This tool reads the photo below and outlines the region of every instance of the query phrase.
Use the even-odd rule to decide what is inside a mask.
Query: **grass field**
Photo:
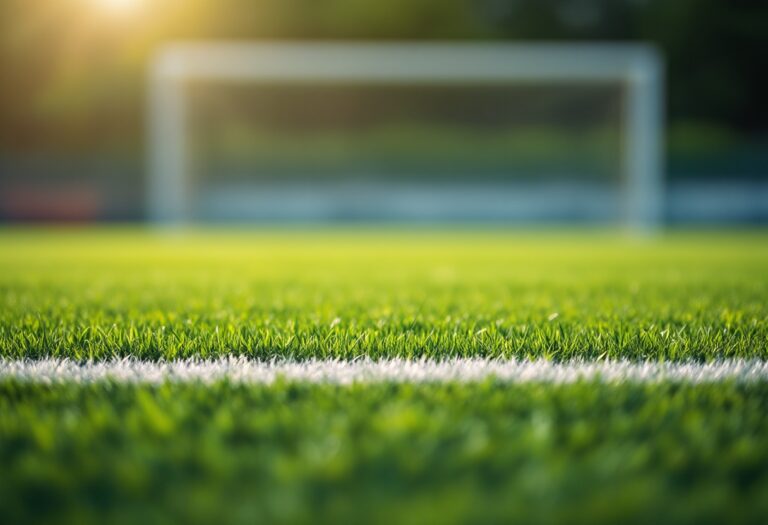
[[[490,356],[541,357],[560,360],[576,358],[707,359],[768,356],[768,236],[760,234],[671,235],[658,241],[626,240],[606,233],[586,235],[427,231],[410,234],[362,230],[308,233],[295,231],[231,234],[213,232],[178,237],[103,230],[83,233],[4,232],[0,257],[0,355],[10,358],[56,356],[90,360],[122,355],[149,359],[237,355],[302,358]]]
[[[519,520],[529,522],[764,522],[768,507],[768,382],[710,382],[514,384],[489,377],[478,382],[417,382],[340,385],[279,380],[271,384],[198,383],[128,384],[115,381],[49,384],[4,376],[0,380],[0,513],[11,523],[31,521],[285,521],[462,522]],[[256,360],[478,358],[697,363],[735,359],[768,359],[768,236],[763,232],[674,233],[651,239],[630,239],[612,232],[520,232],[426,229],[413,232],[380,229],[219,231],[173,234],[114,229],[87,230],[5,230],[0,235],[0,360],[66,358],[84,362],[128,357],[145,361],[242,356]]]

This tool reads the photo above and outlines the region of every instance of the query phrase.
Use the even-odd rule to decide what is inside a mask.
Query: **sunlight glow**
[[[92,3],[103,10],[111,13],[115,15],[131,13],[136,10],[141,2],[141,0],[92,0]]]

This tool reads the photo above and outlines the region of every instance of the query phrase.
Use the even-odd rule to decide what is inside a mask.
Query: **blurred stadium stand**
[[[0,93],[0,221],[141,220],[145,218],[144,114],[146,69],[152,54],[165,42],[178,39],[407,40],[496,40],[513,41],[648,42],[662,51],[667,65],[667,115],[665,220],[670,223],[768,223],[768,105],[764,103],[768,80],[764,72],[764,51],[768,46],[768,4],[762,1],[728,2],[717,0],[588,0],[543,2],[539,0],[411,0],[407,2],[375,0],[357,5],[344,0],[330,0],[321,4],[307,0],[195,0],[187,2],[126,2],[134,11],[108,12],[97,0],[50,3],[10,0],[0,3],[0,77],[11,80]]]

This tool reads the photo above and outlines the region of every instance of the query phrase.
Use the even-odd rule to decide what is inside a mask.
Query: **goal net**
[[[159,222],[278,220],[494,220],[622,222],[636,228],[650,229],[660,221],[662,190],[662,97],[660,61],[652,49],[637,45],[379,44],[285,44],[197,43],[169,45],[158,54],[151,71],[149,100],[150,144],[148,203],[150,219]]]

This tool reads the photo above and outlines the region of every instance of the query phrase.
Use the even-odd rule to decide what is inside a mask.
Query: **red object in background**
[[[91,187],[69,185],[65,187],[52,187],[48,184],[44,187],[16,185],[0,189],[0,214],[4,219],[12,221],[78,222],[91,221],[97,219],[104,209],[104,199],[100,192]]]

